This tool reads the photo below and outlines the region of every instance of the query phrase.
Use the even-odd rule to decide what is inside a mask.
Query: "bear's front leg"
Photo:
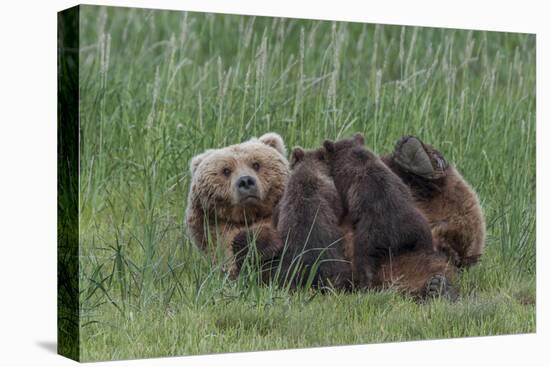
[[[262,272],[262,277],[264,281],[268,281],[273,267],[283,246],[283,243],[276,229],[269,223],[262,223],[240,231],[233,240],[232,245],[237,271],[240,272],[248,256],[249,263],[260,267],[258,270]]]

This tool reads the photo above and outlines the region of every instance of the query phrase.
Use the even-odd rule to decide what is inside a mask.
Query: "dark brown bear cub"
[[[341,196],[346,212],[346,221],[352,224],[354,232],[353,247],[354,282],[361,288],[369,288],[373,286],[374,275],[377,273],[382,262],[407,252],[432,252],[432,238],[429,225],[425,217],[416,209],[411,193],[405,184],[382,162],[378,156],[364,147],[364,137],[357,133],[353,138],[335,142],[325,141],[324,145],[334,183]]]
[[[351,279],[351,265],[344,259],[343,246],[344,236],[338,224],[343,214],[342,203],[333,181],[326,161],[324,149],[311,150],[305,151],[299,147],[293,151],[290,163],[291,172],[283,196],[279,205],[279,216],[274,216],[277,223],[277,228],[282,240],[286,245],[282,259],[279,279],[285,284],[295,287],[304,285],[308,280],[313,280],[313,285],[319,287],[330,285],[338,289],[345,289],[349,287]]]

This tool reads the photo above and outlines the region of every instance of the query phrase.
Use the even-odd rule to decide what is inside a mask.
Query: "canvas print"
[[[254,351],[536,332],[535,245],[535,35],[527,34],[129,8],[84,5],[59,12],[58,21],[58,353],[82,361]]]

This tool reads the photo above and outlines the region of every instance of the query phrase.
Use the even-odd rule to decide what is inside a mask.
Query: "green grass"
[[[218,15],[84,6],[81,11],[80,92],[81,133],[80,216],[81,357],[84,361],[239,351],[535,332],[535,37],[530,35]],[[364,132],[369,146],[378,152],[388,152],[402,135],[415,134],[439,148],[478,192],[486,215],[488,231],[486,251],[481,264],[462,273],[458,283],[462,297],[457,303],[438,301],[424,305],[390,291],[364,294],[342,294],[301,291],[293,294],[270,287],[259,287],[247,277],[232,281],[212,267],[189,241],[183,221],[189,183],[188,159],[206,149],[240,142],[269,131],[280,132],[288,146],[317,147],[324,139],[348,136],[357,131]]]

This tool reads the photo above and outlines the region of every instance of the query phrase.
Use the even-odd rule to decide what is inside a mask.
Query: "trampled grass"
[[[535,37],[531,35],[222,15],[83,6],[80,15],[80,99],[81,127],[80,216],[81,358],[85,361],[205,353],[241,351],[535,332]],[[205,149],[237,143],[269,131],[278,131],[289,146],[317,147],[324,139],[348,136],[357,131],[364,132],[369,146],[379,153],[390,151],[399,137],[411,133],[438,147],[479,193],[489,229],[482,263],[462,273],[459,280],[461,299],[454,304],[442,300],[422,305],[390,291],[364,294],[340,294],[303,291],[292,294],[280,289],[258,286],[244,276],[234,282],[212,267],[188,240],[183,219],[189,182],[188,159]]]

